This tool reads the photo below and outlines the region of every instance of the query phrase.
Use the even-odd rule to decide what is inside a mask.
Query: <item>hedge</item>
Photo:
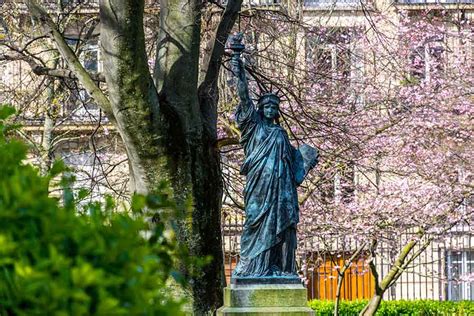
[[[402,315],[417,316],[440,315],[474,315],[474,301],[446,301],[424,300],[398,300],[396,301],[382,301],[381,305],[376,315],[381,316],[398,316]],[[340,308],[340,315],[349,316],[360,314],[359,313],[368,302],[367,300],[359,300],[357,301],[341,301]],[[313,300],[309,302],[309,306],[314,310],[316,315],[320,316],[333,315],[334,301],[320,300]]]
[[[130,212],[120,211],[111,198],[106,198],[104,203],[93,202],[82,205],[77,203],[77,197],[69,188],[71,178],[63,177],[63,201],[48,195],[52,180],[59,177],[65,169],[61,163],[55,163],[48,176],[41,176],[35,168],[25,162],[27,149],[23,143],[6,136],[14,126],[8,124],[8,117],[14,110],[0,105],[0,315],[168,315],[172,316],[181,314],[182,299],[169,290],[169,285],[184,281],[183,277],[174,267],[188,258],[186,251],[178,246],[172,230],[165,225],[167,217],[179,211],[164,185],[151,196],[134,195]],[[160,214],[160,221],[152,224],[148,218]],[[86,191],[76,195],[85,198]]]

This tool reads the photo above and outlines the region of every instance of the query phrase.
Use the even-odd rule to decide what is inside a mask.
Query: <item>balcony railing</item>
[[[268,7],[272,7],[279,6],[282,4],[282,0],[243,0],[242,7]],[[226,5],[228,1],[229,0],[221,0],[221,5]]]
[[[45,6],[50,5],[59,6],[78,5],[89,5],[96,6],[99,4],[99,0],[50,0],[42,0],[44,1],[39,1],[39,3]]]
[[[474,4],[474,0],[397,0],[398,3],[403,4]]]
[[[255,6],[276,6],[281,5],[281,0],[251,0],[247,1],[244,1],[243,5],[244,4]]]
[[[83,111],[77,111],[58,116],[55,123],[54,130],[89,130],[99,125],[109,125],[110,123],[109,119],[104,114],[100,115],[98,110],[88,110],[87,112]],[[45,124],[45,118],[31,115],[24,115],[16,120],[20,123],[23,129],[31,131],[38,131],[43,129]]]
[[[361,0],[304,0],[304,6],[307,8],[331,7],[353,7],[360,6],[361,2]]]

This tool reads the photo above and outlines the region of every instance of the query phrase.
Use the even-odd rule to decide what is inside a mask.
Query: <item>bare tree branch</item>
[[[32,72],[37,75],[41,75],[53,77],[72,79],[76,80],[78,79],[74,72],[68,69],[55,69],[43,66],[39,64],[33,57],[15,51],[9,51],[11,52],[0,53],[0,61],[24,61],[28,63],[31,68]],[[105,79],[103,75],[99,73],[100,74],[89,74],[94,81],[99,82],[105,82]]]
[[[27,3],[27,7],[33,16],[45,29],[45,30],[55,42],[59,51],[71,70],[79,80],[89,94],[104,111],[110,119],[114,118],[110,102],[105,95],[97,85],[89,74],[84,68],[77,57],[68,45],[59,31],[57,27],[47,12],[34,0],[29,0]]]

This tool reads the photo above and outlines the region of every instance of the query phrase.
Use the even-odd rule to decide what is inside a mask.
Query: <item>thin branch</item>
[[[41,25],[45,28],[46,33],[54,40],[61,55],[66,61],[70,69],[82,84],[89,94],[104,111],[110,119],[114,118],[110,102],[102,91],[97,85],[89,74],[84,68],[77,57],[68,45],[49,15],[35,0],[27,0],[27,6],[33,17],[37,19]]]
[[[0,61],[23,61],[29,64],[33,73],[37,75],[41,75],[60,78],[64,78],[76,80],[78,79],[74,72],[68,69],[55,69],[43,66],[38,63],[35,59],[28,55],[17,52],[9,51],[11,52],[0,53]],[[105,77],[101,74],[89,74],[94,81],[99,82],[105,82]]]

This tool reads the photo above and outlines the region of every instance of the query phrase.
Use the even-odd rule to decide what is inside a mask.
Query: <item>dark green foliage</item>
[[[184,278],[174,269],[178,258],[183,259],[186,255],[176,244],[173,233],[164,222],[176,209],[164,184],[152,197],[135,196],[130,212],[118,212],[112,199],[108,198],[104,203],[91,203],[85,206],[76,206],[73,194],[65,188],[62,205],[57,198],[51,198],[48,192],[51,180],[63,172],[64,168],[60,163],[55,164],[47,177],[41,177],[35,168],[23,162],[27,153],[25,145],[17,141],[6,138],[5,134],[11,130],[5,120],[12,112],[10,108],[0,107],[0,315],[179,315],[182,303],[167,286]],[[159,214],[160,222],[152,225],[146,210],[153,210],[153,214]],[[63,187],[67,188],[68,179],[63,178]],[[84,191],[79,196],[84,198]]]
[[[457,316],[474,315],[474,301],[457,301],[459,302],[449,301],[419,300],[399,300],[397,301],[382,301],[379,309],[376,314],[378,316],[399,316],[403,315],[410,316],[429,316],[442,315]],[[360,312],[368,302],[367,300],[361,300],[359,301],[341,301],[340,310],[340,315],[347,316],[358,315]],[[329,316],[333,315],[334,303],[333,301],[313,300],[309,302],[310,307],[314,310],[316,315],[321,316]]]
[[[309,306],[314,310],[316,315],[326,316],[333,315],[334,301],[322,300],[313,300],[309,302]],[[367,303],[367,301],[340,301],[340,315],[357,315],[363,308]]]

